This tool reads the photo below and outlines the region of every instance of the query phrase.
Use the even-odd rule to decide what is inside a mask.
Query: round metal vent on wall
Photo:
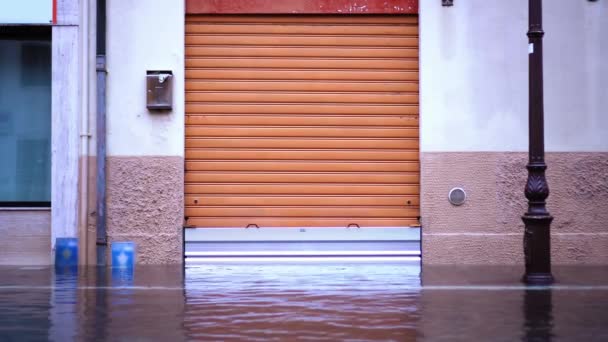
[[[466,193],[463,188],[455,187],[457,188],[453,188],[449,191],[448,198],[449,201],[452,205],[459,206],[465,203],[466,199]]]

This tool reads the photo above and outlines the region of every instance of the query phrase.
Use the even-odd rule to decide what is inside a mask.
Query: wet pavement
[[[137,267],[134,273],[116,269],[90,268],[56,273],[52,268],[28,267],[0,267],[0,341],[189,341],[466,341],[608,341],[608,267],[554,267],[554,274],[558,281],[554,286],[529,288],[520,283],[522,267],[425,267],[423,273],[416,262],[356,263],[342,261],[317,263],[202,263],[182,269],[178,267]]]

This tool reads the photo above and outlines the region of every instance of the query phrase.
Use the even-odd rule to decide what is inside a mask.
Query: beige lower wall
[[[423,231],[422,238],[423,264],[523,264],[522,242],[523,226],[521,215],[526,211],[526,202],[523,191],[527,175],[525,169],[527,158],[526,153],[495,153],[491,152],[459,153],[421,153],[421,211]],[[137,262],[144,264],[182,263],[183,187],[183,157],[108,157],[107,214],[108,236],[110,241],[134,241],[137,245]],[[554,264],[608,264],[608,167],[608,153],[550,153],[546,156],[549,167],[547,174],[551,192],[548,202],[548,208],[555,218],[552,227],[552,255]],[[457,185],[467,190],[468,201],[458,208],[447,202],[447,192]]]
[[[147,157],[110,156],[107,160],[107,231],[109,242],[122,241],[135,241],[137,252],[136,263],[145,264],[179,264],[183,262],[182,246],[184,179],[184,161],[182,157]]]
[[[51,213],[50,209],[34,210],[14,210],[0,209],[0,265],[47,265],[52,264],[51,251]]]
[[[435,152],[421,154],[421,203],[423,264],[523,264],[522,240],[524,227],[520,217],[526,210],[526,200],[523,194],[527,173],[525,167],[527,160],[527,153],[483,152]],[[548,209],[554,217],[552,225],[552,256],[554,264],[608,264],[608,153],[547,153],[547,176],[551,193],[548,200]],[[446,198],[451,187],[463,187],[467,193],[467,201],[464,205],[457,207],[450,204]]]

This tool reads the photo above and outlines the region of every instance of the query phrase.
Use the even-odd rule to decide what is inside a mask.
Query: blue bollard
[[[56,269],[71,268],[78,268],[78,238],[56,238],[55,251],[55,265]]]
[[[112,264],[112,268],[133,269],[134,265],[135,257],[135,244],[132,242],[114,242],[111,244]]]

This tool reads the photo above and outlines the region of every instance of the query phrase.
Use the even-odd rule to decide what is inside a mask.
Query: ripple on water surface
[[[295,341],[303,340],[328,341],[380,341],[445,340],[468,341],[563,340],[608,341],[608,272],[606,267],[561,269],[554,271],[559,282],[556,287],[528,290],[518,282],[522,268],[426,267],[422,278],[419,265],[410,263],[380,264],[363,263],[281,264],[248,264],[209,264],[186,268],[185,273],[178,267],[137,267],[135,274],[113,271],[102,268],[81,269],[77,274],[56,274],[47,268],[0,268],[0,340],[111,341]]]
[[[287,264],[283,265],[221,265],[190,268],[186,274],[186,315],[184,324],[191,336],[202,339],[246,338],[261,341],[294,339],[292,338],[323,340],[402,340],[416,337],[416,327],[419,318],[416,311],[420,281],[418,266],[397,264],[391,265],[297,265]]]

